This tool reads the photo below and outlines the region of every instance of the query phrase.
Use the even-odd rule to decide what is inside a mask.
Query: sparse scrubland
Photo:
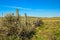
[[[54,21],[50,19],[50,21],[49,20],[46,21],[44,20],[44,25],[41,26],[36,28],[36,33],[33,38],[34,40],[60,40],[60,21],[55,21],[55,20]],[[54,19],[54,18],[53,18]]]
[[[27,17],[27,20],[24,21],[24,19],[25,17],[19,17],[19,19],[16,18],[15,16],[11,16],[11,15],[10,16],[4,16],[3,18],[0,19],[0,40],[60,40],[60,18],[37,18],[37,17],[36,18],[35,17]],[[18,21],[18,20],[20,20]],[[38,22],[37,22],[38,21]],[[37,23],[37,24],[36,24]]]

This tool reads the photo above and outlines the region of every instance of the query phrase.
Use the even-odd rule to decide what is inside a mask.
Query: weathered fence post
[[[24,17],[25,21],[24,22],[24,26],[27,26],[27,14],[25,12]]]
[[[16,9],[16,16],[18,20],[19,18],[19,11],[20,10]]]
[[[16,9],[16,13],[17,23],[21,28],[21,17],[19,15],[19,11],[20,10]]]

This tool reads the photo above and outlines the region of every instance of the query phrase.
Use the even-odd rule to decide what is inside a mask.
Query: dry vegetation
[[[31,17],[27,16],[25,12],[25,14],[22,18],[22,16],[19,16],[19,13],[17,8],[16,11],[16,16],[15,16],[12,14],[7,14],[6,16],[2,17],[0,17],[0,40],[60,40],[60,17],[46,18],[45,18]]]
[[[27,21],[29,23],[26,23],[26,20],[24,22],[24,17],[20,17],[19,23],[20,22],[19,24],[18,22],[18,21],[15,16],[11,16],[11,15],[7,17],[5,17],[2,19],[0,19],[0,40],[60,40],[60,18],[39,18],[35,17],[37,18],[33,17],[27,17],[28,20]],[[36,23],[35,22],[38,20],[36,19],[41,20],[40,22],[40,24],[42,20],[43,24],[38,26],[34,24]],[[16,24],[15,23],[15,22],[18,23],[18,25]],[[31,26],[34,25],[34,27]],[[7,22],[7,23],[6,24],[6,22]]]
[[[45,24],[37,28],[36,29],[36,33],[33,38],[35,40],[60,40],[60,18],[45,18],[47,19],[43,18],[45,19],[42,18],[42,19],[44,23]]]

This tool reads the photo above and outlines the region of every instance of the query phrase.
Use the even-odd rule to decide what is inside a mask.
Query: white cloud
[[[36,9],[26,8],[14,6],[10,6],[4,5],[0,5],[2,7],[12,8],[16,8],[24,10],[33,11],[44,11],[44,9]]]
[[[0,5],[2,7],[14,8],[16,8],[26,10],[32,10],[30,8],[26,8],[14,6],[12,6]]]

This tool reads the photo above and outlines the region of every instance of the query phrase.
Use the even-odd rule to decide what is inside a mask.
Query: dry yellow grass
[[[60,32],[60,18],[47,18],[45,19],[45,18],[40,18],[44,22],[44,25],[42,27],[38,27],[36,28],[36,33],[32,39],[32,40],[53,40],[51,38],[53,34],[55,33],[57,37],[57,40],[60,40],[59,38],[60,38],[60,36],[58,36],[58,35],[60,35],[60,34],[57,35],[57,33],[59,33]],[[28,20],[32,25],[33,21],[36,21],[37,20],[37,18],[28,18]],[[21,21],[23,24],[24,18],[21,19]],[[2,29],[4,29],[4,30],[8,30],[8,28],[2,28]],[[2,22],[0,18],[0,22]],[[1,28],[0,29],[1,29]],[[18,31],[19,31],[19,30]]]

